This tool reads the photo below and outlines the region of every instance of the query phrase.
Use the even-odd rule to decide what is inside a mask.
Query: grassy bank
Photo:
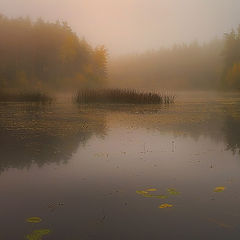
[[[89,89],[85,90],[80,90],[74,95],[73,100],[76,103],[83,104],[96,103],[129,104],[169,104],[174,103],[175,99],[175,95],[162,94],[150,92],[141,92],[136,90],[124,89],[97,89],[99,90],[93,89]]]
[[[0,91],[0,102],[27,102],[46,103],[52,103],[53,99],[54,101],[53,97],[52,97],[46,93],[38,91],[24,92],[16,92]]]

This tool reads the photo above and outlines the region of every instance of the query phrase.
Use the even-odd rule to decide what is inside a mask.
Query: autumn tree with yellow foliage
[[[106,68],[107,62],[107,52],[103,45],[94,49],[84,40],[79,38],[72,30],[70,26],[65,22],[58,21],[54,23],[46,22],[41,19],[34,22],[27,18],[10,19],[0,14],[0,89],[42,89],[69,90],[84,87],[97,87],[105,84],[107,76]]]

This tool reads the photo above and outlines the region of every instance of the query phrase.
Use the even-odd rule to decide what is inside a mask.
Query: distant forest
[[[140,54],[128,55],[111,59],[109,66],[110,83],[112,86],[125,87],[135,87],[151,89],[197,89],[204,90],[209,89],[236,90],[240,90],[240,27],[236,30],[232,30],[232,32],[224,35],[223,39],[217,39],[205,44],[200,44],[196,42],[189,44],[176,45],[172,48],[166,49],[155,50]]]
[[[27,18],[19,18],[13,19],[0,15],[0,90],[5,89],[16,90],[27,90],[32,89],[69,91],[80,88],[103,87],[139,88],[150,89],[209,89],[240,90],[240,26],[237,30],[233,30],[221,39],[217,39],[205,44],[200,44],[196,42],[189,44],[176,45],[172,48],[166,49],[155,50],[140,54],[130,55],[114,58],[108,60],[108,56],[107,51],[104,46],[94,48],[87,43],[84,39],[80,39],[67,23],[58,21],[54,23],[47,22],[41,19],[34,21]]]
[[[44,89],[65,90],[82,87],[102,86],[106,81],[107,56],[106,49],[102,46],[93,49],[85,40],[79,39],[66,22],[60,22],[52,23],[46,22],[41,19],[34,22],[27,18],[10,19],[0,14],[0,89]]]

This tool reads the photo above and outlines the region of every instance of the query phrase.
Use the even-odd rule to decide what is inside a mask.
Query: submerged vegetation
[[[73,98],[74,102],[82,104],[95,103],[104,103],[127,104],[169,104],[174,103],[175,97],[174,95],[161,94],[157,93],[149,92],[142,92],[134,90],[126,89],[86,89],[84,90],[79,90],[75,95]]]

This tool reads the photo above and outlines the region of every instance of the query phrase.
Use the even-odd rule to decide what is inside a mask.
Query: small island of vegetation
[[[162,94],[150,92],[141,92],[136,90],[126,89],[85,89],[87,90],[82,90],[78,91],[74,97],[74,102],[82,104],[94,103],[98,103],[131,104],[167,104],[174,103],[175,97],[175,95],[167,94]]]

